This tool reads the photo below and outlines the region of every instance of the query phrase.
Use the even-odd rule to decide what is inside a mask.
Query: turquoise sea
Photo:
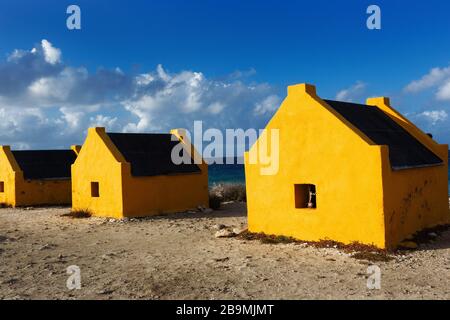
[[[244,165],[240,164],[210,164],[209,167],[209,185],[211,186],[215,184],[222,183],[238,183],[245,184]],[[448,173],[449,183],[449,195],[450,193],[450,169]]]
[[[208,166],[209,184],[210,186],[215,184],[224,183],[234,183],[245,184],[244,164],[212,164]]]

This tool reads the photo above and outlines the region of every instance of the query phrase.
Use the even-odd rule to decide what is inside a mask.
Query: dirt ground
[[[210,213],[188,213],[123,222],[113,222],[106,219],[95,218],[75,219],[63,215],[70,212],[69,208],[0,209],[0,299],[319,299],[450,299],[450,230],[445,231],[432,243],[420,246],[418,250],[405,252],[388,262],[370,262],[353,258],[347,254],[331,248],[320,249],[297,244],[268,244],[235,238],[215,238],[217,225],[223,224],[229,227],[245,228],[246,222],[245,207],[242,203],[229,203],[221,210]],[[72,265],[79,266],[81,273],[81,290],[69,290],[66,286],[67,268]],[[367,269],[373,263],[381,268],[381,289],[367,289]]]

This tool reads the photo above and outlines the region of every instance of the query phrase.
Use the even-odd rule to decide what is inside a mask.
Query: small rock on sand
[[[218,238],[227,238],[236,236],[236,232],[235,234],[233,231],[226,229],[221,229],[215,233],[215,237]]]
[[[98,290],[97,294],[102,295],[108,295],[113,293],[115,291],[113,290],[108,289],[104,289],[99,291]]]
[[[238,235],[242,233],[248,229],[246,228],[233,228],[233,234],[234,232],[237,236]]]

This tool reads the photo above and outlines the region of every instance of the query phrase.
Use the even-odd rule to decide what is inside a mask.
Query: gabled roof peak
[[[299,84],[288,86],[288,95],[292,96],[295,95],[302,95],[307,94],[312,96],[316,96],[316,87],[313,85],[305,83],[301,83],[303,84]]]

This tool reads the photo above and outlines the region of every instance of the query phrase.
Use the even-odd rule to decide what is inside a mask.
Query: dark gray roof
[[[71,166],[76,159],[76,155],[74,151],[70,150],[27,150],[25,151],[12,151],[16,161],[24,174],[24,178],[32,180],[35,179],[54,179],[71,178]]]
[[[438,165],[444,163],[441,159],[405,130],[378,107],[352,103],[328,100],[324,100],[327,104],[363,133],[371,140],[378,145],[387,145],[389,148],[389,156],[392,169],[396,170],[415,167]]]
[[[139,134],[117,133],[107,133],[112,141],[125,158],[131,165],[131,174],[134,176],[150,176],[161,175],[178,174],[197,173],[201,171],[199,167],[195,164],[182,164],[178,165],[174,164],[171,158],[172,149],[180,142],[178,140],[172,141],[172,134]]]

